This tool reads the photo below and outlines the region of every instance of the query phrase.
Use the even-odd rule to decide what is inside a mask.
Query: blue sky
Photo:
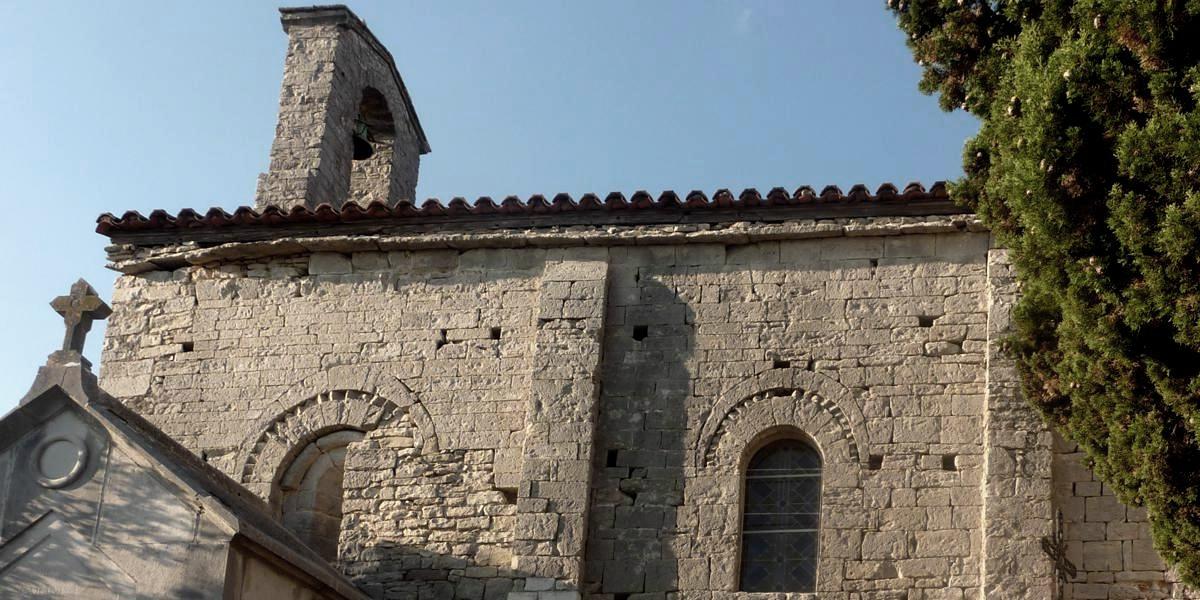
[[[418,196],[438,198],[622,191],[703,190],[865,184],[952,179],[961,175],[961,144],[978,129],[975,120],[961,113],[946,114],[915,88],[920,74],[882,0],[730,1],[704,2],[350,2],[395,57],[434,151],[422,158]],[[7,26],[0,40],[0,198],[7,223],[0,240],[6,270],[0,292],[0,374],[0,413],[7,412],[24,393],[46,355],[62,342],[61,320],[46,304],[82,276],[108,299],[115,273],[104,269],[104,238],[93,233],[95,216],[107,211],[224,207],[252,204],[256,175],[265,169],[273,133],[285,43],[273,2],[15,2],[0,0]],[[95,327],[86,354],[99,364],[103,326]]]

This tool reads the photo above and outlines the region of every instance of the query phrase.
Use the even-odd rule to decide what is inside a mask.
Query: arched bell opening
[[[357,114],[354,119],[350,134],[352,160],[350,164],[350,187],[348,200],[364,206],[373,201],[387,202],[395,153],[396,127],[386,99],[376,88],[366,87],[362,92]]]

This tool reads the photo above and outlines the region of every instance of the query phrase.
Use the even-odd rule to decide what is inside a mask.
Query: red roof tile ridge
[[[882,183],[873,194],[864,184],[853,185],[847,193],[835,185],[826,186],[818,193],[810,186],[800,186],[790,193],[784,187],[774,187],[764,196],[755,188],[747,188],[736,196],[728,189],[718,189],[710,198],[701,190],[692,190],[683,198],[671,190],[664,191],[656,198],[646,191],[638,190],[628,198],[620,192],[609,193],[604,198],[592,193],[583,194],[577,201],[568,193],[555,194],[550,201],[539,193],[524,199],[509,195],[498,204],[490,197],[483,196],[471,203],[462,197],[454,197],[447,205],[432,197],[419,205],[404,199],[392,206],[374,200],[365,206],[347,201],[339,209],[325,203],[311,209],[303,206],[285,207],[269,206],[260,211],[242,205],[231,214],[216,206],[202,214],[186,207],[173,216],[163,209],[153,210],[147,218],[136,211],[127,211],[120,216],[104,213],[98,217],[96,232],[107,235],[120,232],[175,230],[240,226],[277,226],[299,223],[331,223],[378,219],[401,219],[450,216],[533,215],[582,211],[667,210],[710,210],[801,205],[815,203],[907,202],[949,199],[947,184],[938,180],[927,189],[919,182],[908,183],[902,191],[892,183]]]

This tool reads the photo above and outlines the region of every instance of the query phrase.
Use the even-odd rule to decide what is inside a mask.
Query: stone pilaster
[[[1053,562],[1042,548],[1042,538],[1052,538],[1053,521],[1051,468],[1053,447],[1051,434],[1042,420],[1022,396],[1014,362],[1002,353],[1001,342],[1010,329],[1011,313],[1018,291],[1007,250],[992,249],[988,253],[987,274],[988,286],[986,368],[986,398],[984,428],[984,460],[982,534],[982,598],[1043,600],[1056,597]]]
[[[515,592],[512,597],[523,598],[577,596],[582,574],[598,395],[598,369],[600,365],[608,264],[605,251],[565,250],[558,260],[548,259],[543,276],[532,369],[530,402],[527,409],[521,483],[518,492],[518,512],[514,543],[513,568],[526,578],[523,592]]]

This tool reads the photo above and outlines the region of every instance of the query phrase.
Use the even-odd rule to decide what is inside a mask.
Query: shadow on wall
[[[688,451],[687,406],[692,390],[687,364],[694,350],[693,309],[669,286],[648,278],[635,267],[613,265],[610,271],[610,303],[624,308],[610,308],[605,330],[602,394],[599,407],[584,594],[621,599],[633,594],[659,594],[677,590],[682,545],[689,544],[690,530],[675,521],[684,499],[684,465]]]
[[[962,351],[963,342],[976,343],[964,321],[978,313],[979,290],[957,288],[959,277],[981,282],[984,267],[976,261],[946,268],[946,277],[913,276],[914,266],[933,257],[882,259],[882,239],[851,239],[789,245],[786,264],[779,243],[732,246],[614,248],[609,275],[609,298],[584,592],[597,600],[649,600],[677,592],[732,592],[739,586],[741,459],[762,433],[786,422],[791,432],[812,438],[827,461],[823,466],[822,525],[816,592],[841,592],[845,562],[861,555],[863,533],[880,520],[882,505],[865,496],[861,482],[871,476],[884,487],[904,487],[914,478],[941,494],[978,494],[979,474],[977,464],[979,415],[926,418],[934,433],[911,433],[881,469],[867,470],[873,438],[864,414],[889,415],[891,401],[910,411],[919,409],[907,392],[890,390],[886,399],[873,397],[872,382],[886,383],[899,371],[974,392],[981,354]],[[709,424],[731,423],[731,433],[702,440],[719,442],[716,467],[691,456]],[[892,442],[891,419],[877,419],[879,440]],[[971,550],[965,525],[953,534],[964,555]],[[882,578],[900,579],[891,562],[880,560]],[[940,553],[928,561],[952,569],[951,559]],[[873,356],[870,368],[842,368]],[[934,237],[925,237],[926,250],[933,249]],[[947,469],[945,455],[957,457]],[[979,513],[963,510],[963,520]],[[925,290],[938,283],[946,290]]]

